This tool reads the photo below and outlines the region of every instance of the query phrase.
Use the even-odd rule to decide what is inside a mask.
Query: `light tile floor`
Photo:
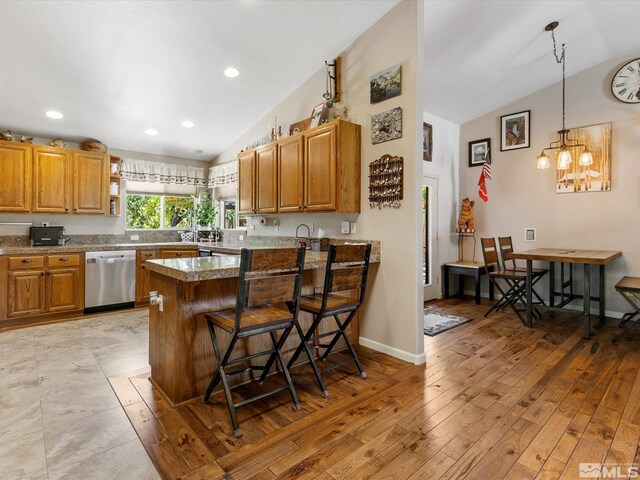
[[[0,480],[27,480],[95,479],[142,480],[160,478],[129,422],[108,381],[107,376],[148,367],[148,309],[136,309],[89,317],[79,320],[0,333]]]

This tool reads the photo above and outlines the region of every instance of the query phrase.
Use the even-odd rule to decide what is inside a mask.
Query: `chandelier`
[[[567,170],[572,162],[572,158],[570,148],[584,147],[579,159],[579,165],[584,166],[588,166],[593,163],[593,159],[587,145],[580,143],[575,139],[569,138],[570,130],[565,127],[565,114],[566,110],[565,93],[566,89],[565,82],[565,65],[566,51],[565,44],[562,44],[562,53],[558,57],[554,33],[554,29],[558,26],[558,22],[554,21],[545,27],[545,31],[550,31],[553,42],[553,52],[557,63],[562,65],[562,129],[556,133],[559,135],[557,140],[551,143],[549,147],[543,149],[540,155],[536,159],[537,169],[544,169],[550,168],[550,157],[546,152],[552,150],[558,150],[556,154],[556,164],[558,170]]]

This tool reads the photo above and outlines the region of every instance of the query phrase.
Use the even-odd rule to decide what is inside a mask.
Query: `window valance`
[[[185,165],[171,164],[142,160],[127,159],[123,159],[121,169],[121,175],[124,179],[141,182],[151,182],[164,184],[185,185],[200,187],[206,186],[204,168],[200,167],[194,167]]]
[[[209,188],[225,185],[237,184],[238,180],[238,161],[232,161],[230,162],[212,167],[209,170],[208,184]]]

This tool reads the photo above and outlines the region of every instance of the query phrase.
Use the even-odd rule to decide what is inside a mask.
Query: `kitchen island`
[[[146,262],[151,278],[151,292],[157,292],[159,302],[150,304],[149,319],[149,353],[151,369],[151,380],[170,404],[175,405],[203,395],[214,371],[217,366],[204,314],[211,311],[235,307],[240,260],[240,256],[222,255],[213,257],[150,260]],[[306,251],[302,295],[310,294],[323,283],[327,252]],[[244,339],[236,345],[232,359],[262,350],[271,343],[267,335]],[[282,349],[286,359],[290,358],[299,343],[299,336],[293,332]],[[356,317],[349,327],[349,334],[353,344],[358,342],[358,321]],[[304,331],[308,328],[312,320],[311,315],[300,313],[299,320]],[[229,338],[225,332],[221,332],[219,339],[224,350]],[[249,379],[248,373],[235,376],[235,383]],[[371,257],[372,268],[379,261],[379,254]],[[370,282],[375,275],[375,267],[371,271]],[[328,331],[334,327],[326,321]],[[300,356],[298,363],[307,360]],[[253,360],[265,362],[266,358]]]

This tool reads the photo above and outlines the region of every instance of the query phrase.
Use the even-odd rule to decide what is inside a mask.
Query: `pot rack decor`
[[[369,200],[371,208],[400,208],[400,202],[403,198],[403,157],[392,156],[388,154],[384,154],[380,159],[375,160],[369,164]]]
[[[566,128],[565,122],[566,112],[566,104],[565,95],[566,89],[565,74],[566,44],[562,44],[562,52],[558,56],[554,31],[558,27],[559,23],[555,21],[549,24],[545,27],[545,31],[550,31],[553,42],[553,51],[555,59],[558,64],[562,64],[562,129],[557,132],[558,136],[558,140],[551,142],[550,146],[543,149],[540,155],[536,159],[536,164],[538,169],[546,169],[550,168],[550,157],[546,152],[552,150],[559,150],[556,154],[556,162],[558,170],[567,170],[572,162],[572,158],[569,148],[584,147],[579,159],[580,166],[588,166],[593,163],[593,159],[587,145],[578,142],[578,141],[569,137],[570,130]]]

